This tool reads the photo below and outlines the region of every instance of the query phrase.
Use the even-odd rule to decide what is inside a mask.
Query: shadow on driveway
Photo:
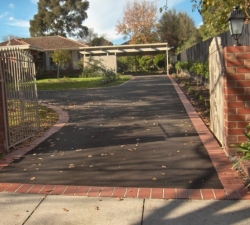
[[[39,92],[39,99],[61,107],[68,112],[70,119],[67,125],[20,159],[15,161],[7,167],[1,170],[0,182],[28,183],[37,184],[54,184],[94,186],[127,187],[154,187],[200,189],[205,188],[222,188],[216,172],[207,153],[176,92],[169,79],[165,76],[148,76],[144,77],[137,77],[124,85],[110,88],[81,90],[57,91],[47,91]],[[34,176],[35,180],[29,180]]]

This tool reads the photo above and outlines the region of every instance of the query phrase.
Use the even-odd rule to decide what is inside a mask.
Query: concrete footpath
[[[104,198],[73,196],[41,195],[26,194],[6,193],[2,192],[0,195],[0,207],[1,225],[31,225],[35,224],[58,225],[75,225],[79,224],[94,225],[159,225],[183,225],[200,224],[204,225],[219,224],[224,225],[235,224],[244,225],[250,224],[250,216],[249,212],[250,208],[250,200],[243,200],[239,201],[233,200],[167,200],[160,199],[118,198]]]

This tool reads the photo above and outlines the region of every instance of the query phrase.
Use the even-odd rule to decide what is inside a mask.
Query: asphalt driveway
[[[47,103],[54,104],[61,107],[68,112],[70,118],[67,125],[20,159],[15,161],[0,171],[0,182],[65,185],[103,186],[112,187],[156,187],[197,189],[210,188],[223,188],[206,150],[190,120],[169,78],[165,76],[146,76],[137,77],[123,85],[116,87],[98,89],[55,91],[45,91],[39,92],[39,99]]]

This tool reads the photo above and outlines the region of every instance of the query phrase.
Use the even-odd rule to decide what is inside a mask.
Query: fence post
[[[4,105],[3,98],[3,93],[4,91],[2,87],[4,86],[2,84],[3,80],[1,80],[1,75],[0,77],[0,153],[4,153],[5,151],[5,137],[6,139],[5,134],[5,129],[4,125],[5,127],[4,116],[5,118],[4,113],[4,107],[3,103]]]
[[[250,121],[250,46],[229,46],[224,48],[225,69],[224,84],[224,120],[225,142],[225,149],[228,154],[235,154],[235,148],[232,147],[231,144],[240,144],[246,141],[246,137],[244,136],[243,132]]]

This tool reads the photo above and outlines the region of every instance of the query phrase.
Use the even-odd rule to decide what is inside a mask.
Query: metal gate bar
[[[40,125],[37,92],[36,86],[35,71],[35,67],[33,62],[32,57],[28,52],[15,49],[0,50],[0,56],[3,78],[5,86],[5,92],[7,116],[6,120],[7,122],[7,132],[8,136],[7,141],[7,148],[12,147],[35,135],[39,130]]]

